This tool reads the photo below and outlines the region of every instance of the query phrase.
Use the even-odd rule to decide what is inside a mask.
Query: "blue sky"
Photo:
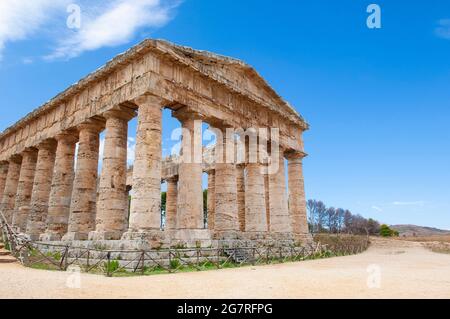
[[[306,197],[323,200],[329,206],[343,207],[390,224],[409,223],[450,229],[450,132],[448,128],[450,119],[450,2],[444,0],[424,1],[301,0],[259,1],[191,0],[180,1],[132,0],[95,1],[1,0],[0,5],[0,131],[5,128],[111,58],[147,37],[162,38],[181,44],[239,58],[254,66],[283,97],[293,104],[311,125],[311,130],[305,134],[305,147],[310,156],[305,161]],[[371,2],[381,6],[382,29],[368,29],[366,8]],[[81,7],[81,29],[69,29],[66,25],[67,7],[72,2]],[[164,146],[166,150],[171,146],[170,133],[179,124],[165,111]],[[130,125],[130,135],[134,136],[135,122]]]

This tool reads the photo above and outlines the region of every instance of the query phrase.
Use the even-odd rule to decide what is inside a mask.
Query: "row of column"
[[[208,222],[208,229],[219,235],[226,235],[233,232],[262,233],[289,233],[304,235],[308,233],[302,162],[304,154],[300,152],[296,152],[285,154],[280,149],[279,170],[274,174],[263,173],[263,164],[255,163],[240,164],[224,163],[227,147],[227,142],[225,138],[222,144],[215,147],[221,149],[224,158],[217,161],[213,170],[208,171],[208,196],[207,200]],[[166,229],[203,229],[202,188],[202,173],[201,164],[191,163],[182,163],[179,169],[179,176],[167,180],[166,217]],[[193,132],[192,118],[188,121],[181,119],[184,133],[190,133],[189,136],[196,136],[199,132]],[[183,142],[183,148],[193,149],[191,139],[185,138]],[[288,186],[287,184],[284,164],[285,156],[288,160]]]
[[[60,240],[111,240],[123,238],[132,239],[144,233],[160,231],[161,219],[162,114],[163,100],[152,96],[144,96],[135,101],[138,105],[138,124],[133,179],[133,198],[131,203],[129,220],[127,224],[128,195],[126,186],[128,121],[135,116],[135,111],[120,106],[105,113],[102,118],[89,120],[72,130],[63,133],[0,164],[0,208],[11,224],[34,239],[47,241]],[[277,174],[263,175],[260,164],[236,165],[232,163],[225,163],[227,139],[216,146],[223,149],[224,158],[217,163],[213,174],[209,174],[208,223],[210,229],[219,234],[242,231],[248,232],[307,233],[306,215],[301,154],[289,154],[289,208],[287,196],[283,152]],[[182,156],[192,160],[180,163],[178,176],[167,181],[166,230],[203,230],[202,163],[193,160],[201,148],[201,129],[193,125],[197,118],[192,114],[174,114],[183,124]],[[105,129],[105,143],[101,173],[98,177],[99,147],[99,134]],[[78,141],[78,152],[74,171],[75,149]]]

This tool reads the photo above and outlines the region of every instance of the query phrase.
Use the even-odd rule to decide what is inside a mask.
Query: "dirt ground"
[[[376,239],[369,250],[362,254],[353,256],[276,265],[250,267],[213,271],[126,278],[108,278],[96,275],[82,274],[79,281],[81,288],[77,288],[77,277],[64,272],[56,272],[28,269],[16,264],[0,264],[0,298],[224,298],[229,299],[258,298],[450,298],[450,255],[434,253],[426,249],[419,243]]]

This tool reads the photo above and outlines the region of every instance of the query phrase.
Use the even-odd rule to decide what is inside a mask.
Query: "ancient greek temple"
[[[0,209],[7,221],[18,231],[28,235],[31,240],[45,242],[147,240],[151,243],[181,242],[188,244],[224,239],[309,241],[302,162],[305,156],[302,135],[309,126],[298,113],[274,91],[253,68],[238,60],[180,46],[162,40],[147,40],[110,61],[4,131],[0,136]],[[236,140],[225,131],[232,129],[244,131],[244,154],[250,154],[249,128],[278,129],[278,137],[275,144],[270,134],[256,138],[259,145],[267,146],[266,161],[235,160],[217,160],[220,148],[221,159],[236,151]],[[173,117],[180,121],[183,134],[181,156],[197,157],[200,150],[200,160],[185,161],[162,157],[162,109],[171,109]],[[213,149],[202,147],[196,123],[206,123],[224,134]],[[131,170],[127,166],[127,140],[129,121],[137,117],[135,162]],[[208,173],[207,223],[204,218],[203,176]],[[161,213],[161,184],[168,183],[164,218]],[[105,136],[103,158],[99,158],[100,135],[103,131]],[[275,159],[279,164],[276,170],[266,169]],[[262,157],[262,151],[252,148],[256,155]],[[205,161],[209,156],[217,159]]]

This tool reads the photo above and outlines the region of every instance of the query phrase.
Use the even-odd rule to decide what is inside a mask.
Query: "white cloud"
[[[173,0],[114,0],[107,5],[93,9],[89,12],[85,12],[82,5],[82,19],[81,28],[75,32],[71,31],[66,38],[60,40],[58,46],[53,53],[46,57],[49,59],[70,58],[78,56],[86,51],[90,51],[105,47],[121,45],[130,41],[141,28],[156,28],[161,27],[170,21],[172,10],[181,2]]]
[[[78,56],[84,52],[106,47],[121,45],[127,43],[135,37],[137,33],[145,28],[158,28],[163,26],[171,20],[173,11],[183,0],[75,0],[0,0],[0,56],[9,43],[26,40],[36,36],[44,37],[55,49],[45,58],[52,59],[62,58],[66,59]],[[81,10],[81,29],[71,29],[67,27],[67,22],[72,13],[68,9],[71,3],[77,4]]]
[[[436,33],[439,37],[450,40],[450,19],[443,19],[439,21],[438,22],[438,26],[435,30]]]
[[[45,23],[49,22],[59,9],[63,9],[69,0],[0,0],[0,57],[7,43],[26,39],[36,33]]]
[[[409,202],[397,201],[392,203],[394,204],[392,205],[399,206],[423,206],[425,205],[425,201],[415,201]]]

